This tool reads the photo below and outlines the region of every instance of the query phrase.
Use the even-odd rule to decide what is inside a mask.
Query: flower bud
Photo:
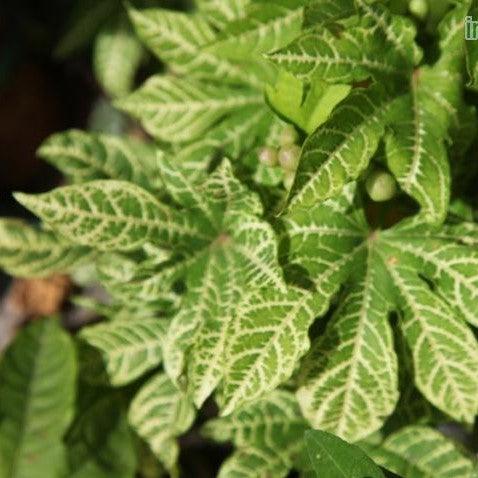
[[[382,170],[376,170],[370,174],[366,181],[366,189],[370,197],[373,201],[380,202],[391,200],[396,195],[397,189],[396,181],[391,174]]]
[[[295,172],[299,163],[301,148],[296,145],[291,145],[286,147],[281,148],[279,152],[279,162],[282,167],[285,171],[290,171]]]
[[[264,165],[269,167],[273,167],[277,165],[278,161],[278,155],[277,150],[271,147],[264,147],[262,148],[261,148],[258,155],[259,157],[259,161]]]

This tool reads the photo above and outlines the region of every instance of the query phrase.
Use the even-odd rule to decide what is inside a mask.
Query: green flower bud
[[[378,202],[388,201],[396,195],[397,191],[397,185],[395,180],[392,175],[385,171],[381,170],[376,170],[370,174],[366,181],[366,188],[369,195],[372,200]]]
[[[295,143],[298,139],[298,135],[296,129],[291,125],[286,125],[282,131],[281,133],[280,140],[280,145],[283,146],[289,146],[295,144]]]
[[[283,183],[284,186],[286,190],[290,190],[291,189],[295,179],[295,172],[286,170],[284,174]]]
[[[409,4],[409,10],[414,16],[420,20],[424,20],[427,16],[428,14],[429,8],[427,0],[411,0]]]
[[[279,163],[285,171],[290,171],[295,172],[299,163],[301,148],[296,145],[291,145],[286,147],[282,147],[279,152]]]
[[[278,163],[278,154],[277,150],[271,147],[264,147],[262,148],[261,148],[258,155],[259,157],[259,161],[264,165],[269,167],[273,167],[277,165]]]

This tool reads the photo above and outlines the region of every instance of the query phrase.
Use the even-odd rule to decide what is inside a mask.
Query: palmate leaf
[[[364,171],[377,148],[380,139],[384,131],[383,126],[384,116],[394,98],[387,95],[379,85],[366,89],[356,88],[335,110],[328,121],[307,139],[303,146],[301,158],[292,190],[289,208],[306,207],[311,206],[318,201],[323,201],[338,194],[346,184],[356,178]]]
[[[56,167],[74,184],[97,179],[113,179],[129,181],[151,190],[157,189],[154,182],[157,175],[156,159],[157,153],[154,148],[142,142],[110,135],[83,132],[79,130],[70,130],[50,136],[41,146],[37,152],[40,157]]]
[[[42,478],[46,476],[59,477],[66,472],[66,457],[62,439],[72,418],[74,408],[76,373],[75,351],[71,339],[60,327],[56,319],[51,318],[37,321],[25,328],[3,356],[0,368],[0,392],[2,398],[0,402],[0,476],[15,478]]]
[[[463,16],[465,12],[463,6],[458,6],[444,18],[439,27],[441,56],[433,67],[422,67],[414,72],[410,84],[411,92],[401,100],[391,118],[392,133],[386,139],[387,164],[404,190],[418,201],[421,207],[424,219],[430,222],[443,222],[448,208],[450,184],[450,170],[445,143],[449,132],[455,136],[460,129],[467,109],[463,102],[461,87],[461,78],[464,54],[463,41]]]
[[[255,91],[247,88],[233,89],[226,86],[202,82],[191,79],[182,79],[167,75],[152,76],[138,91],[116,103],[118,107],[141,120],[146,130],[157,139],[171,143],[192,141],[199,138],[202,134],[219,120],[227,115],[234,113],[242,107],[253,105],[259,106],[263,101],[262,96]]]
[[[252,5],[247,11],[247,16],[231,23],[227,24],[224,30],[206,50],[222,57],[234,60],[245,60],[256,57],[260,58],[262,54],[281,48],[289,43],[300,34],[303,21],[304,8],[300,5],[294,8],[294,4],[290,7],[272,3]]]
[[[79,185],[62,187],[41,195],[30,195],[16,192],[15,198],[23,205],[39,216],[51,227],[77,244],[91,246],[101,250],[129,250],[137,248],[152,239],[158,244],[167,246],[173,244],[191,247],[195,244],[203,244],[207,236],[200,232],[197,226],[190,223],[191,219],[162,204],[145,190],[126,181],[98,180]]]
[[[365,444],[361,445],[372,459],[385,468],[401,476],[420,478],[471,478],[474,474],[473,462],[463,454],[453,442],[434,429],[421,426],[408,426],[387,437],[383,442],[376,446]]]
[[[143,49],[141,44],[134,34],[126,14],[120,14],[110,20],[100,31],[95,40],[93,56],[93,66],[96,78],[107,93],[113,97],[120,97],[130,92],[134,82],[134,78],[143,56]]]
[[[278,263],[275,237],[271,227],[255,216],[262,213],[262,207],[256,196],[248,192],[233,176],[229,164],[225,164],[213,174],[202,188],[195,190],[194,195],[199,195],[201,202],[198,212],[210,217],[217,231],[217,237],[208,248],[198,252],[188,265],[186,285],[188,290],[180,311],[172,321],[165,343],[166,370],[173,380],[177,380],[184,363],[184,354],[188,354],[187,376],[189,389],[195,403],[199,407],[220,382],[224,374],[226,351],[226,341],[237,303],[246,290],[269,286],[281,291],[286,290]],[[176,189],[177,196],[188,204],[190,198],[184,195],[194,186],[185,186],[182,194]]]
[[[391,117],[391,133],[386,138],[387,164],[396,177],[402,188],[420,204],[424,219],[429,222],[443,223],[448,207],[450,184],[450,170],[445,142],[450,134],[454,139],[460,137],[464,128],[474,135],[473,112],[464,104],[462,92],[462,74],[464,57],[463,34],[463,19],[466,7],[458,4],[443,20],[439,26],[441,55],[433,67],[424,66],[416,70],[411,79],[410,86],[411,92],[401,100]],[[466,148],[468,143],[465,139],[464,146],[457,145],[457,149]],[[470,115],[469,126],[463,124]]]
[[[231,415],[207,422],[203,429],[203,434],[208,437],[220,442],[231,440],[237,449],[230,458],[225,461],[220,470],[218,476],[222,478],[231,477],[242,477],[246,478],[273,476],[278,478],[285,477],[296,462],[301,460],[304,450],[303,434],[307,427],[293,394],[285,391],[277,390],[251,405],[240,408]]]
[[[426,262],[441,243],[444,256],[449,247],[453,252],[447,259],[453,263],[461,253],[464,261],[473,251],[468,246],[458,246],[451,236],[440,238],[440,231],[428,226],[405,223],[381,233],[367,233],[357,213],[339,212],[326,203],[305,211],[298,211],[285,217],[289,246],[289,259],[292,265],[304,267],[324,301],[328,301],[342,283],[347,285],[340,305],[322,337],[317,340],[302,366],[301,381],[298,396],[302,410],[313,426],[329,431],[353,442],[380,428],[385,416],[391,414],[397,400],[397,367],[393,349],[388,315],[391,310],[400,311],[400,323],[412,352],[416,385],[422,394],[439,409],[460,421],[470,421],[478,411],[477,388],[478,347],[471,333],[462,320],[461,310],[457,307],[453,310],[447,302],[455,303],[466,290],[450,287],[450,278],[437,273],[437,263]],[[466,281],[466,287],[473,287],[474,274],[460,267],[458,263],[461,273],[454,276]],[[430,246],[429,255],[420,256],[419,236],[426,252]],[[421,278],[422,274],[436,286],[433,292]],[[477,296],[465,295],[468,301],[466,311]],[[411,250],[416,246],[414,253],[401,251]],[[443,265],[448,264],[443,256]]]
[[[285,219],[290,243],[289,261],[306,268],[323,300],[326,304],[354,269],[357,281],[342,298],[341,304],[328,326],[324,335],[315,344],[302,366],[302,385],[297,394],[304,414],[314,426],[352,440],[358,439],[381,427],[384,416],[391,414],[398,398],[397,381],[397,366],[387,314],[390,307],[386,292],[383,288],[383,271],[377,267],[375,253],[367,248],[367,232],[360,217],[338,213],[331,203],[291,215]],[[375,390],[373,398],[369,396],[369,390]],[[312,246],[316,251],[315,255],[310,254]]]
[[[72,246],[65,241],[58,238],[50,232],[33,227],[19,220],[7,219],[0,219],[0,267],[11,274],[16,276],[27,277],[46,276],[56,273],[63,273],[91,259],[92,253],[88,247]]]
[[[179,450],[176,437],[188,429],[194,420],[194,408],[188,398],[163,374],[158,374],[149,380],[139,391],[131,403],[129,414],[129,423],[138,434],[149,445],[152,451],[175,477],[174,470]]]
[[[162,344],[168,323],[160,319],[147,319],[142,317],[137,319],[130,319],[126,321],[115,321],[91,326],[83,329],[79,336],[81,342],[88,345],[82,357],[82,362],[84,366],[84,372],[94,381],[105,379],[112,385],[119,386],[129,383],[160,364],[162,357]],[[92,350],[100,355],[93,355]]]

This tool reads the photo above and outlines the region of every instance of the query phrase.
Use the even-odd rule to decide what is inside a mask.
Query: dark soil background
[[[92,76],[88,51],[75,55],[65,60],[55,60],[52,53],[65,28],[65,22],[73,5],[73,0],[1,0],[0,5],[0,216],[27,216],[27,213],[11,198],[12,191],[38,192],[45,191],[59,183],[60,177],[56,171],[36,157],[35,152],[40,143],[53,132],[73,127],[84,127],[94,99],[98,96],[99,90]],[[6,286],[6,276],[0,276],[0,289]]]

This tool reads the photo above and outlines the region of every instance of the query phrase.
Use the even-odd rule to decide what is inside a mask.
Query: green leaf
[[[174,283],[184,272],[185,265],[184,261],[174,260],[169,258],[163,261],[150,263],[146,261],[138,263],[132,259],[116,253],[102,255],[96,263],[98,278],[102,285],[117,302],[132,306],[137,306],[141,308],[150,305],[163,311],[178,305],[179,297],[173,290]]]
[[[255,196],[242,195],[240,188],[234,192],[240,183],[230,182],[232,178],[223,170],[212,176],[207,188],[210,197],[223,202],[221,196],[225,190],[232,196],[229,200],[222,223],[222,231],[208,249],[199,254],[189,267],[187,277],[187,286],[188,292],[179,314],[174,318],[166,341],[168,349],[168,363],[165,368],[173,373],[172,378],[176,379],[183,361],[181,357],[184,350],[190,347],[187,375],[189,387],[195,404],[200,407],[224,376],[226,347],[231,324],[236,318],[235,309],[240,298],[247,291],[261,286],[272,287],[280,291],[285,289],[277,258],[277,249],[274,234],[270,226],[252,215],[261,211],[260,205],[250,199]],[[250,214],[245,214],[248,206],[252,209]],[[178,355],[173,350],[179,348],[182,352]]]
[[[13,478],[42,478],[46,476],[59,477],[65,472],[66,458],[62,438],[72,418],[75,397],[76,365],[74,347],[70,338],[60,327],[56,319],[42,319],[29,325],[19,334],[2,359],[0,367],[0,475]]]
[[[347,183],[357,178],[367,167],[371,158],[375,154],[380,139],[384,132],[383,125],[384,116],[390,105],[391,98],[385,94],[380,87],[371,87],[367,89],[355,89],[335,110],[328,121],[307,139],[302,149],[302,153],[294,184],[290,194],[290,209],[309,207],[315,203],[336,196]]]
[[[476,306],[476,295],[472,292],[474,285],[473,261],[467,262],[469,254],[473,258],[474,250],[461,241],[463,231],[455,228],[442,230],[421,225],[418,220],[405,222],[383,232],[367,232],[359,215],[338,210],[326,202],[306,211],[298,211],[285,217],[289,260],[292,266],[305,269],[324,301],[328,301],[343,283],[346,287],[339,306],[325,333],[315,344],[300,373],[303,383],[298,395],[302,411],[315,427],[320,427],[354,441],[380,427],[385,416],[390,415],[396,402],[396,365],[387,317],[391,310],[399,312],[400,322],[406,341],[412,351],[416,386],[429,402],[457,420],[470,422],[478,411],[477,392],[478,347],[474,336],[462,320],[461,312],[470,315],[472,302]],[[367,268],[362,255],[368,250]]]
[[[134,82],[134,78],[143,56],[143,50],[141,44],[137,39],[133,32],[126,15],[120,15],[111,19],[99,32],[95,40],[93,56],[93,64],[95,75],[98,81],[107,93],[113,97],[120,97],[125,95],[130,92]]]
[[[467,223],[463,223],[460,227],[464,230],[452,227],[441,231],[423,227],[418,227],[404,231],[395,237],[391,234],[387,239],[387,243],[395,249],[399,255],[407,259],[428,278],[433,282],[437,292],[465,319],[473,325],[478,325],[478,312],[476,308],[476,299],[478,292],[478,279],[476,275],[476,265],[478,258],[476,250],[465,245],[473,245],[472,230],[467,228]],[[464,232],[463,242],[460,232]]]
[[[203,434],[207,437],[220,442],[232,441],[236,448],[231,457],[224,462],[219,472],[218,476],[222,478],[229,477],[252,477],[273,476],[278,478],[285,477],[298,459],[304,454],[303,434],[307,427],[293,395],[289,392],[278,390],[251,405],[239,409],[230,415],[207,422],[203,429]]]
[[[379,446],[363,446],[368,454],[378,463],[385,468],[402,476],[412,476],[418,478],[472,478],[474,467],[472,461],[464,455],[452,441],[437,431],[430,428],[419,426],[410,426],[400,430],[388,437]]]
[[[432,404],[457,420],[472,423],[478,411],[478,345],[472,333],[459,317],[455,316],[448,305],[429,289],[428,285],[419,278],[416,270],[406,265],[398,265],[392,252],[383,257],[383,261],[399,293],[402,312],[401,325],[404,336],[413,352],[416,386]]]
[[[170,67],[173,72],[177,74],[204,80],[217,79],[219,75],[222,81],[227,83],[260,86],[269,75],[268,70],[262,63],[248,61],[241,63],[234,63],[218,57],[203,48],[215,40],[216,35],[212,27],[201,15],[178,12],[155,8],[149,9],[129,9],[129,15],[139,37],[150,50]]]
[[[331,434],[320,430],[311,430],[306,432],[305,438],[310,459],[317,476],[326,476],[332,478],[385,478],[379,467],[359,448],[346,442]]]
[[[160,364],[162,357],[162,343],[166,330],[167,325],[162,319],[153,319],[139,318],[126,321],[116,321],[91,326],[83,329],[79,336],[82,343],[88,344],[100,357],[94,356],[88,359],[89,347],[81,358],[85,366],[84,371],[94,382],[106,377],[111,385],[120,386],[129,383]]]
[[[50,136],[41,146],[37,152],[40,157],[56,167],[73,183],[79,183],[97,179],[114,179],[130,181],[151,190],[158,189],[154,177],[157,173],[156,161],[157,153],[154,148],[147,144],[130,139],[104,134],[88,133],[78,130],[70,130]]]
[[[74,478],[133,478],[136,468],[136,458],[133,437],[126,418],[120,399],[116,396],[107,393],[103,396],[93,401],[81,409],[81,412],[73,424],[65,440],[68,451],[69,465],[69,477]]]
[[[129,250],[138,248],[149,241],[166,246],[181,243],[186,246],[203,243],[206,238],[194,225],[188,224],[191,219],[158,202],[151,194],[139,187],[125,181],[105,180],[98,180],[79,185],[62,187],[41,195],[30,195],[16,192],[15,198],[23,205],[39,216],[51,227],[77,244],[92,246],[101,250]]]
[[[150,134],[160,140],[174,143],[191,141],[197,139],[218,121],[244,107],[252,105],[259,106],[262,102],[262,96],[253,90],[244,88],[236,89],[190,79],[182,79],[171,76],[158,76],[152,77],[138,90],[131,95],[117,102],[118,107],[139,119]]]
[[[148,381],[139,391],[131,403],[129,414],[129,420],[131,425],[140,437],[144,439],[158,459],[167,467],[170,472],[174,470],[179,451],[176,437],[188,429],[194,420],[194,409],[188,398],[178,389],[171,382],[165,375],[159,374]]]
[[[200,12],[204,14],[209,22],[210,22],[219,29],[222,29],[227,23],[238,19],[245,16],[246,10],[249,0],[196,0],[196,3]]]
[[[328,325],[325,332],[306,359],[310,363],[307,375],[297,393],[298,399],[304,414],[314,428],[332,432],[351,441],[357,441],[382,427],[385,417],[391,415],[399,398],[397,362],[393,344],[392,331],[387,319],[387,313],[390,307],[382,292],[383,275],[376,265],[373,251],[369,251],[363,281],[358,283],[343,296],[340,305]],[[370,396],[370,390],[376,391]]]
[[[383,287],[383,272],[377,263],[376,253],[366,243],[367,232],[359,216],[339,213],[330,202],[304,211],[299,211],[286,217],[285,224],[290,242],[289,261],[295,265],[306,269],[325,305],[354,271],[354,281],[340,298],[340,304],[322,336],[315,343],[302,365],[300,385],[297,396],[303,412],[313,427],[332,432],[353,442],[381,427],[385,417],[391,414],[398,399],[397,363],[393,347],[392,332],[386,317],[391,307],[389,297]]]
[[[19,220],[7,219],[0,219],[0,267],[12,275],[26,277],[48,276],[54,273],[64,273],[92,258],[89,247],[74,247],[51,233],[31,226]]]
[[[356,8],[354,0],[313,0],[309,1],[305,0],[300,2],[305,5],[304,14],[304,26],[308,28],[310,27],[314,27],[318,29],[325,26],[329,27],[335,23],[352,16],[356,13]]]
[[[219,401],[222,405],[222,414],[227,415],[239,406],[253,401],[273,390],[292,375],[297,362],[309,348],[308,330],[315,317],[324,311],[324,303],[312,294],[291,288],[286,292],[278,292],[272,289],[265,289],[254,291],[245,296],[237,307],[238,315],[232,323],[229,333],[225,374]]]
[[[343,100],[349,93],[351,88],[347,85],[328,85],[318,80],[313,83],[310,89],[304,98],[305,91],[305,86],[302,82],[292,75],[284,71],[280,71],[275,87],[267,86],[266,89],[267,97],[268,101],[274,109],[297,125],[302,129],[309,134],[313,133],[317,128],[327,120],[335,106]]]
[[[447,154],[444,142],[446,132],[440,124],[440,116],[436,115],[434,105],[427,98],[429,92],[435,85],[431,83],[426,71],[417,70],[411,84],[412,92],[404,98],[396,105],[397,109],[393,116],[392,133],[386,137],[386,153],[388,166],[397,179],[402,189],[415,198],[421,207],[424,218],[430,222],[442,222],[446,215],[449,203],[450,187],[450,171]],[[443,94],[440,98],[440,105],[448,101]],[[445,79],[441,78],[442,84]]]
[[[371,30],[361,27],[356,27],[345,30],[337,37],[330,31],[326,29],[307,32],[283,49],[268,55],[271,61],[300,78],[314,80],[318,79],[332,83],[348,83],[365,80],[371,76],[378,79],[388,76],[402,77],[407,75],[407,65],[404,65],[399,54],[393,50],[386,50],[385,45]]]
[[[403,16],[392,14],[386,6],[377,2],[370,2],[367,0],[355,0],[358,7],[359,12],[363,17],[365,23],[369,25],[371,29],[382,35],[383,39],[386,43],[386,49],[394,50],[401,56],[403,63],[409,66],[418,64],[422,58],[422,53],[415,43],[416,28],[412,20]]]
[[[260,58],[262,54],[281,48],[289,43],[300,34],[303,18],[303,7],[290,8],[272,3],[253,5],[248,11],[246,17],[226,25],[225,29],[209,47],[205,50],[221,57],[233,60],[246,60],[252,58]]]

